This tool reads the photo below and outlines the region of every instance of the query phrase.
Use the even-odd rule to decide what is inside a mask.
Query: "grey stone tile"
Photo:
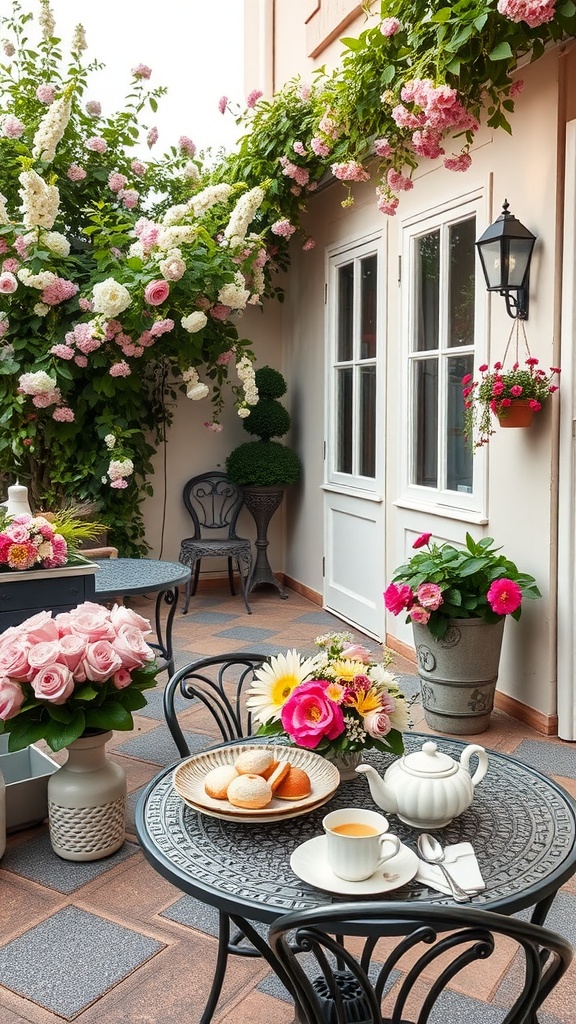
[[[247,642],[254,641],[265,640],[276,633],[276,630],[254,627],[245,627],[239,626],[223,631],[219,631],[214,635],[222,638],[242,640]]]
[[[148,702],[145,708],[137,710],[137,715],[163,722],[165,718],[163,706],[163,689],[154,689],[144,693]],[[177,691],[174,698],[175,708],[177,712],[191,706],[190,701],[185,700]]]
[[[2,859],[2,868],[59,892],[69,894],[106,872],[137,852],[138,847],[126,841],[118,852],[107,858],[92,862],[75,862],[63,860],[53,852],[50,842],[48,830],[44,829],[39,834],[20,844],[9,846]]]
[[[0,949],[0,976],[3,986],[68,1020],[75,1016],[163,948],[161,943],[73,906],[67,906]]]
[[[299,622],[322,626],[327,630],[341,631],[351,629],[337,617],[326,611],[320,610],[316,612],[307,612],[293,619],[295,623]]]
[[[179,754],[175,742],[166,726],[162,725],[157,728],[129,740],[115,748],[117,753],[162,766],[167,766],[179,760]],[[214,737],[199,733],[184,732],[184,736],[192,754],[208,748],[216,743]]]
[[[576,779],[576,750],[573,746],[537,740],[523,740],[514,751],[514,757],[539,770],[546,774]]]
[[[238,614],[221,612],[215,611],[206,610],[202,611],[193,612],[193,619],[194,623],[210,625],[215,625],[224,624],[240,617]]]

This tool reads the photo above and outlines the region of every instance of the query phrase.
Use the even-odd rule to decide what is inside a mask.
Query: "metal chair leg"
[[[246,576],[244,576],[240,559],[236,559],[240,577],[241,591],[247,613],[252,614],[251,608],[248,603],[247,592],[248,581],[250,574],[250,567],[248,568],[248,572]]]
[[[187,614],[188,612],[190,602],[190,598],[196,594],[201,560],[199,559],[195,561],[189,580],[188,580],[186,585],[185,602],[183,614]]]
[[[228,557],[228,573],[230,590],[232,597],[236,594],[234,582],[233,561],[232,557]]]

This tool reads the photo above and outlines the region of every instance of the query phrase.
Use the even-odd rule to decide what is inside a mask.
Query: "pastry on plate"
[[[264,749],[261,750],[255,749],[243,751],[236,759],[234,763],[234,767],[239,775],[244,774],[261,775],[271,767],[275,761],[271,751]]]
[[[225,764],[215,768],[208,772],[205,778],[204,787],[206,794],[210,797],[216,799],[226,799],[228,787],[232,780],[239,777],[234,765]]]
[[[227,798],[230,804],[237,807],[248,809],[260,809],[268,805],[272,798],[272,791],[268,782],[259,775],[246,773],[237,776],[229,785],[227,791]]]
[[[311,783],[308,774],[302,769],[295,766],[291,766],[289,771],[274,793],[275,797],[286,800],[299,800],[310,795],[311,791]]]

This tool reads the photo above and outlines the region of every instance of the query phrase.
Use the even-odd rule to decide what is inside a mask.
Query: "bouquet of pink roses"
[[[392,658],[386,651],[382,661],[377,663],[363,646],[352,643],[351,633],[341,632],[318,637],[316,641],[321,650],[315,657],[306,658],[294,650],[274,657],[257,671],[248,694],[247,705],[255,722],[259,723],[258,735],[287,736],[293,744],[327,755],[343,755],[369,748],[400,754],[404,748],[402,733],[408,724],[407,704],[394,675],[386,668]]]
[[[115,605],[111,610],[91,602],[85,602],[70,611],[53,616],[51,612],[40,612],[17,626],[8,628],[0,637],[0,732],[10,733],[9,750],[19,750],[42,738],[54,751],[62,749],[83,734],[86,729],[127,730],[133,728],[132,712],[146,705],[142,691],[154,686],[158,668],[153,650],[144,639],[151,631],[150,623],[131,609]]]

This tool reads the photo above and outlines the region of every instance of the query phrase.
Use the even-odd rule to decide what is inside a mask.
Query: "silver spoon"
[[[449,873],[443,863],[445,856],[442,846],[431,834],[424,833],[419,836],[417,843],[419,853],[422,859],[427,863],[437,865],[443,874],[450,888],[453,899],[458,902],[467,902],[471,899],[471,895],[461,888]]]

